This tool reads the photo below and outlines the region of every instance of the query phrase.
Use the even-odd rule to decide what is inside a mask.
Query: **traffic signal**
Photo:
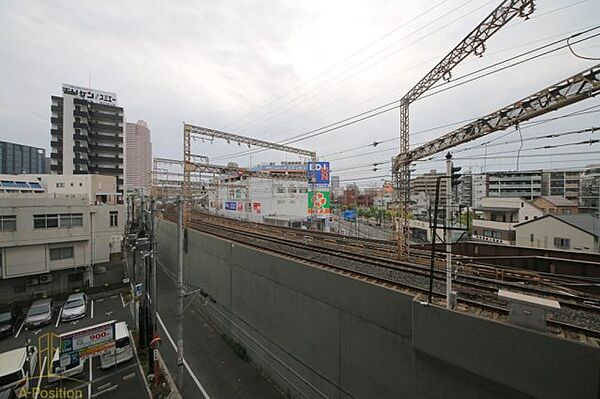
[[[457,172],[460,172],[462,168],[460,167],[455,167],[453,166],[451,170],[452,171],[451,176],[451,185],[454,186],[452,187],[457,186],[462,183],[462,180],[461,177],[463,175]]]

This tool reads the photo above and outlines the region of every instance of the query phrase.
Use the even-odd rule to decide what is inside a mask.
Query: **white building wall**
[[[570,248],[565,250],[584,252],[593,252],[597,246],[592,235],[558,220],[552,217],[546,217],[534,222],[528,223],[515,227],[516,235],[516,245],[530,247],[563,250],[566,249],[554,246],[554,237],[570,239]]]
[[[75,108],[74,107],[73,96],[69,95],[63,95],[63,136],[62,134],[63,145],[62,149],[63,153],[63,169],[62,174],[72,174],[75,169],[73,161],[74,157],[74,153],[73,148],[75,143],[73,137],[75,131],[73,126],[74,120],[73,112]]]

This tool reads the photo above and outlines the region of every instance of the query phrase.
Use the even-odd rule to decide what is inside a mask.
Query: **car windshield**
[[[81,299],[76,299],[74,300],[68,301],[64,306],[65,309],[70,309],[79,307],[83,306],[83,300]]]
[[[11,315],[10,311],[0,312],[0,322],[10,321],[9,320],[11,319]]]
[[[29,309],[28,314],[28,316],[32,316],[41,315],[49,312],[49,307],[46,305],[36,305],[38,306],[33,306]]]

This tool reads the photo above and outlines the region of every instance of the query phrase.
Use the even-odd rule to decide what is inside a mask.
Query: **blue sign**
[[[237,202],[235,201],[226,201],[225,204],[225,210],[237,211]]]
[[[354,221],[356,218],[356,211],[354,210],[347,210],[343,212],[343,218],[348,221]]]
[[[330,169],[329,162],[323,162],[308,162],[308,174],[309,182],[312,182],[316,184],[323,185],[328,185],[330,180]]]

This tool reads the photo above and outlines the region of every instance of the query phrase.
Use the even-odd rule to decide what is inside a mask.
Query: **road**
[[[202,309],[201,297],[199,295],[192,304],[186,310],[184,322],[184,354],[185,362],[184,383],[182,394],[184,398],[209,398],[214,399],[243,398],[280,399],[284,396],[247,361],[240,359],[222,338],[220,332],[216,330]],[[163,271],[163,265],[159,262],[158,284],[159,294],[159,320],[161,336],[166,338],[161,348],[161,354],[165,360],[173,378],[177,379],[176,327],[177,303],[176,299],[177,287],[171,276]],[[186,304],[191,299],[187,297]]]
[[[36,377],[30,380],[31,388],[39,388],[46,391],[36,396],[51,395],[50,391],[63,388],[76,391],[81,391],[82,397],[90,399],[99,397],[116,398],[144,398],[148,396],[138,365],[136,358],[106,370],[100,369],[100,361],[97,357],[86,361],[83,373],[68,379],[64,379],[53,383],[48,383],[47,376],[50,365],[47,352],[39,351],[40,355],[38,364],[36,368]],[[39,329],[28,330],[20,323],[17,331],[11,336],[0,339],[0,352],[11,350],[25,345],[29,339],[31,345],[37,345],[43,342],[47,333],[59,334],[87,327],[111,320],[126,321],[131,328],[133,322],[130,310],[120,294],[100,295],[89,298],[85,319],[64,323],[59,320],[60,310],[59,306],[55,306],[52,323]]]

